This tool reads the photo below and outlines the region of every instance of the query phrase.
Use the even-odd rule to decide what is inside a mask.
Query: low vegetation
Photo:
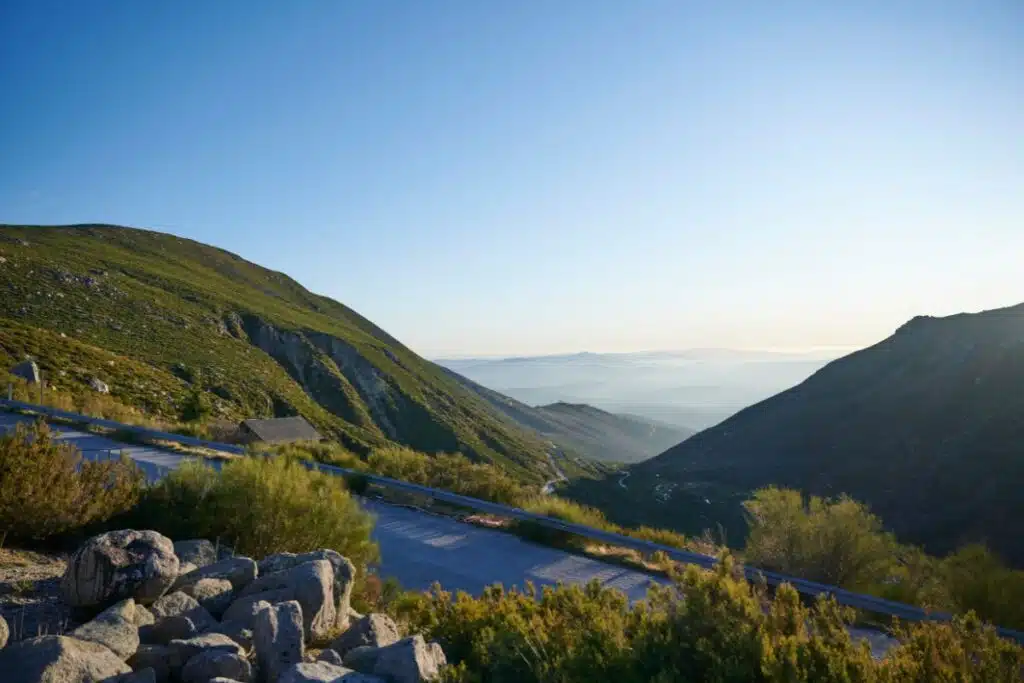
[[[443,592],[439,587],[429,594],[406,594],[391,602],[389,609],[410,628],[442,643],[451,664],[443,679],[451,683],[498,681],[571,683],[588,681],[647,682],[710,681],[745,683],[932,683],[938,681],[992,683],[1018,681],[1024,669],[1024,648],[1001,639],[971,615],[947,624],[899,626],[900,642],[883,660],[874,660],[866,643],[853,643],[846,628],[854,615],[823,598],[810,608],[803,605],[794,589],[784,585],[772,597],[737,576],[728,557],[712,572],[691,567],[675,576],[674,586],[653,589],[646,600],[631,606],[622,593],[596,584],[510,592],[493,586],[480,597]]]
[[[362,567],[378,558],[378,549],[370,539],[373,517],[362,510],[338,478],[312,471],[291,459],[251,457],[230,461],[218,472],[205,464],[189,463],[177,469],[148,490],[128,518],[134,525],[155,529],[173,538],[210,538],[229,545],[240,554],[259,558],[277,552],[303,552],[325,547],[335,549]]]
[[[96,462],[85,461],[73,445],[56,441],[47,426],[41,422],[32,426],[20,425],[12,432],[0,438],[0,542],[40,542],[101,523],[130,508],[138,502],[145,479],[135,465],[127,458]]]
[[[881,520],[864,505],[845,496],[834,500],[812,497],[805,499],[799,492],[774,488],[759,490],[746,504],[750,529],[743,555],[746,563],[786,574],[938,610],[965,613],[972,610],[985,620],[1009,628],[1024,629],[1024,571],[1010,569],[987,548],[977,545],[967,546],[944,558],[931,557],[918,548],[899,543],[893,534],[885,531]]]

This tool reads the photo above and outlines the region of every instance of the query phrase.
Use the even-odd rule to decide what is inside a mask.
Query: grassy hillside
[[[699,433],[656,458],[633,467],[626,481],[581,482],[573,494],[587,503],[603,507],[617,522],[666,526],[692,532],[722,524],[728,540],[737,541],[745,534],[740,504],[754,489],[773,484],[827,497],[846,493],[869,504],[900,537],[941,553],[968,542],[984,541],[1018,566],[1024,565],[1024,536],[1020,532],[1024,503],[1024,305],[1011,308],[942,318],[915,318],[883,342],[829,364],[802,384],[744,410],[719,425]]]
[[[497,463],[526,479],[541,480],[550,474],[542,439],[503,420],[488,405],[432,363],[425,361],[366,319],[340,303],[312,293],[287,276],[261,267],[225,251],[171,235],[129,228],[93,225],[57,227],[0,226],[0,360],[6,367],[27,355],[35,357],[51,382],[84,387],[95,377],[109,384],[114,398],[161,416],[178,417],[196,387],[211,396],[214,415],[227,419],[301,414],[326,433],[359,450],[393,441],[425,452],[461,452],[474,459]]]
[[[562,449],[589,459],[613,463],[635,463],[654,456],[691,435],[693,431],[638,417],[614,414],[585,404],[555,403],[545,406],[533,407],[485,387],[446,368],[451,377],[486,401],[496,410],[521,427],[535,431],[556,444]]]

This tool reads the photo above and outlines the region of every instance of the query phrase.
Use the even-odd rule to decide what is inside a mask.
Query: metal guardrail
[[[66,420],[74,422],[83,423],[124,432],[129,432],[150,439],[174,442],[189,446],[203,448],[240,455],[247,451],[244,447],[231,444],[209,441],[183,435],[163,432],[143,427],[126,424],[43,406],[5,399],[0,399],[0,408],[4,408],[34,413],[46,417]]]
[[[307,467],[339,476],[358,476],[373,484],[390,489],[427,496],[436,500],[521,521],[531,522],[541,526],[645,553],[662,552],[675,561],[710,568],[719,563],[717,558],[581,525],[574,524],[509,506],[359,471],[304,460]],[[756,568],[744,566],[743,573],[750,582],[764,579],[770,587],[788,583],[801,594],[813,597],[830,596],[843,606],[886,615],[909,621],[948,621],[953,616],[946,612],[931,611],[910,605]],[[0,399],[0,407],[71,421],[131,432],[146,438],[174,442],[234,454],[246,453],[244,447],[153,430],[21,402]],[[1024,643],[1024,632],[997,627],[999,635]]]

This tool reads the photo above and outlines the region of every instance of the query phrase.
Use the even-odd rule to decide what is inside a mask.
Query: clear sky
[[[708,347],[787,348],[872,344],[911,316],[985,309],[1024,302],[1024,4],[1021,0],[769,2],[656,0],[460,1],[329,0],[275,1],[1,0],[0,5],[0,223],[109,222],[164,230],[230,249],[355,308],[423,354],[520,354]]]

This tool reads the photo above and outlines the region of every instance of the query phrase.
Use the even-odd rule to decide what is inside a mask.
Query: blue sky
[[[226,248],[347,303],[425,355],[622,351],[698,347],[792,348],[863,345],[883,338],[908,317],[1007,306],[1024,301],[1024,8],[1020,0],[945,2],[682,2],[678,0],[370,1],[65,2],[5,0],[0,12],[0,223],[108,222],[164,230]]]

